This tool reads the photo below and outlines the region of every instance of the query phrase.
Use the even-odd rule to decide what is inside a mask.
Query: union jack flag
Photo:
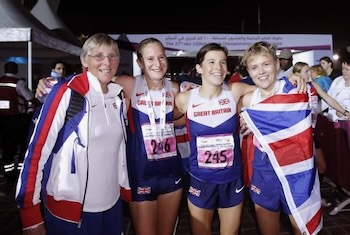
[[[241,113],[247,124],[267,154],[274,169],[282,185],[283,189],[290,211],[298,226],[302,234],[313,235],[317,234],[321,229],[323,225],[320,190],[320,186],[314,161],[312,143],[313,145],[311,121],[311,112],[308,103],[308,98],[307,94],[277,94],[247,109]],[[307,197],[300,196],[297,192],[304,191],[308,190]],[[294,180],[297,179],[297,184]]]
[[[151,187],[138,187],[137,190],[137,194],[150,194],[151,192]]]
[[[189,192],[190,193],[195,196],[199,197],[201,193],[201,190],[199,190],[191,186],[190,185]]]
[[[261,192],[261,190],[259,188],[252,184],[250,187],[251,190],[257,194],[260,194]]]

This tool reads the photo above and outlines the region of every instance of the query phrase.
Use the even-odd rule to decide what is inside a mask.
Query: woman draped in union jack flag
[[[242,119],[240,124],[248,130],[245,134],[251,131],[253,133],[254,157],[252,165],[253,171],[250,183],[250,196],[255,205],[256,216],[261,234],[268,235],[280,235],[280,215],[281,211],[289,215],[293,230],[295,235],[316,234],[322,229],[322,216],[320,190],[313,152],[312,125],[312,114],[309,104],[309,96],[305,93],[298,93],[295,88],[284,78],[277,80],[277,72],[279,68],[279,63],[275,47],[267,42],[257,42],[250,46],[245,52],[241,62],[246,67],[249,74],[258,88],[253,92],[243,97],[242,102],[243,106],[247,108],[241,113]]]

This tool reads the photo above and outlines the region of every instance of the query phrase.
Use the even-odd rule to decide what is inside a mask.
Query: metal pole
[[[258,31],[259,35],[261,31],[260,28],[261,21],[260,18],[260,0],[258,3]]]
[[[31,91],[33,89],[32,72],[32,41],[28,41],[28,74],[27,78],[28,79],[27,81],[28,87]]]

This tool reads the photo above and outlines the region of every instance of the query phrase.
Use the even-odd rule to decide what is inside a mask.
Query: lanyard
[[[164,135],[165,127],[166,105],[166,95],[165,82],[161,92],[161,97],[160,112],[159,119],[160,117],[159,126],[158,124],[157,126],[155,121],[156,117],[154,110],[153,104],[150,92],[146,81],[144,77],[143,78],[144,87],[145,93],[144,91],[145,96],[146,104],[152,132],[153,136],[161,137],[159,138],[163,139]]]

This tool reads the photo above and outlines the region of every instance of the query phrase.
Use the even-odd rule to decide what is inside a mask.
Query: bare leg
[[[317,148],[316,151],[316,164],[319,174],[324,174],[326,170],[326,162],[324,157],[323,152],[321,148]]]
[[[182,194],[182,189],[169,193],[160,195],[157,200],[152,201],[134,202],[130,204],[130,208],[134,227],[137,235],[172,235],[179,210]]]
[[[160,235],[168,235],[166,234],[172,235],[173,233],[177,217],[179,213],[180,204],[181,204],[182,193],[183,189],[179,189],[179,190],[170,193],[159,195],[158,198],[157,214],[158,216],[157,221],[158,219],[157,228],[157,234]]]
[[[218,211],[219,216],[220,220],[220,234],[223,235],[238,235],[241,219],[242,212],[243,206],[243,202],[233,207],[227,208],[219,208]]]
[[[293,234],[296,235],[302,235],[302,234],[297,225],[293,217],[294,216],[289,215],[289,219],[290,219],[293,231]]]
[[[156,200],[154,201],[150,201],[134,202],[130,204],[130,208],[131,212],[133,225],[135,230],[136,235],[152,235],[156,234],[157,215],[157,202]]]
[[[259,228],[261,235],[279,235],[280,233],[280,212],[273,212],[266,209],[260,206],[255,204],[255,209]]]
[[[189,212],[191,226],[192,234],[195,235],[211,235],[211,231],[212,221],[214,210],[204,209],[198,207],[194,205],[188,200],[187,199]]]

